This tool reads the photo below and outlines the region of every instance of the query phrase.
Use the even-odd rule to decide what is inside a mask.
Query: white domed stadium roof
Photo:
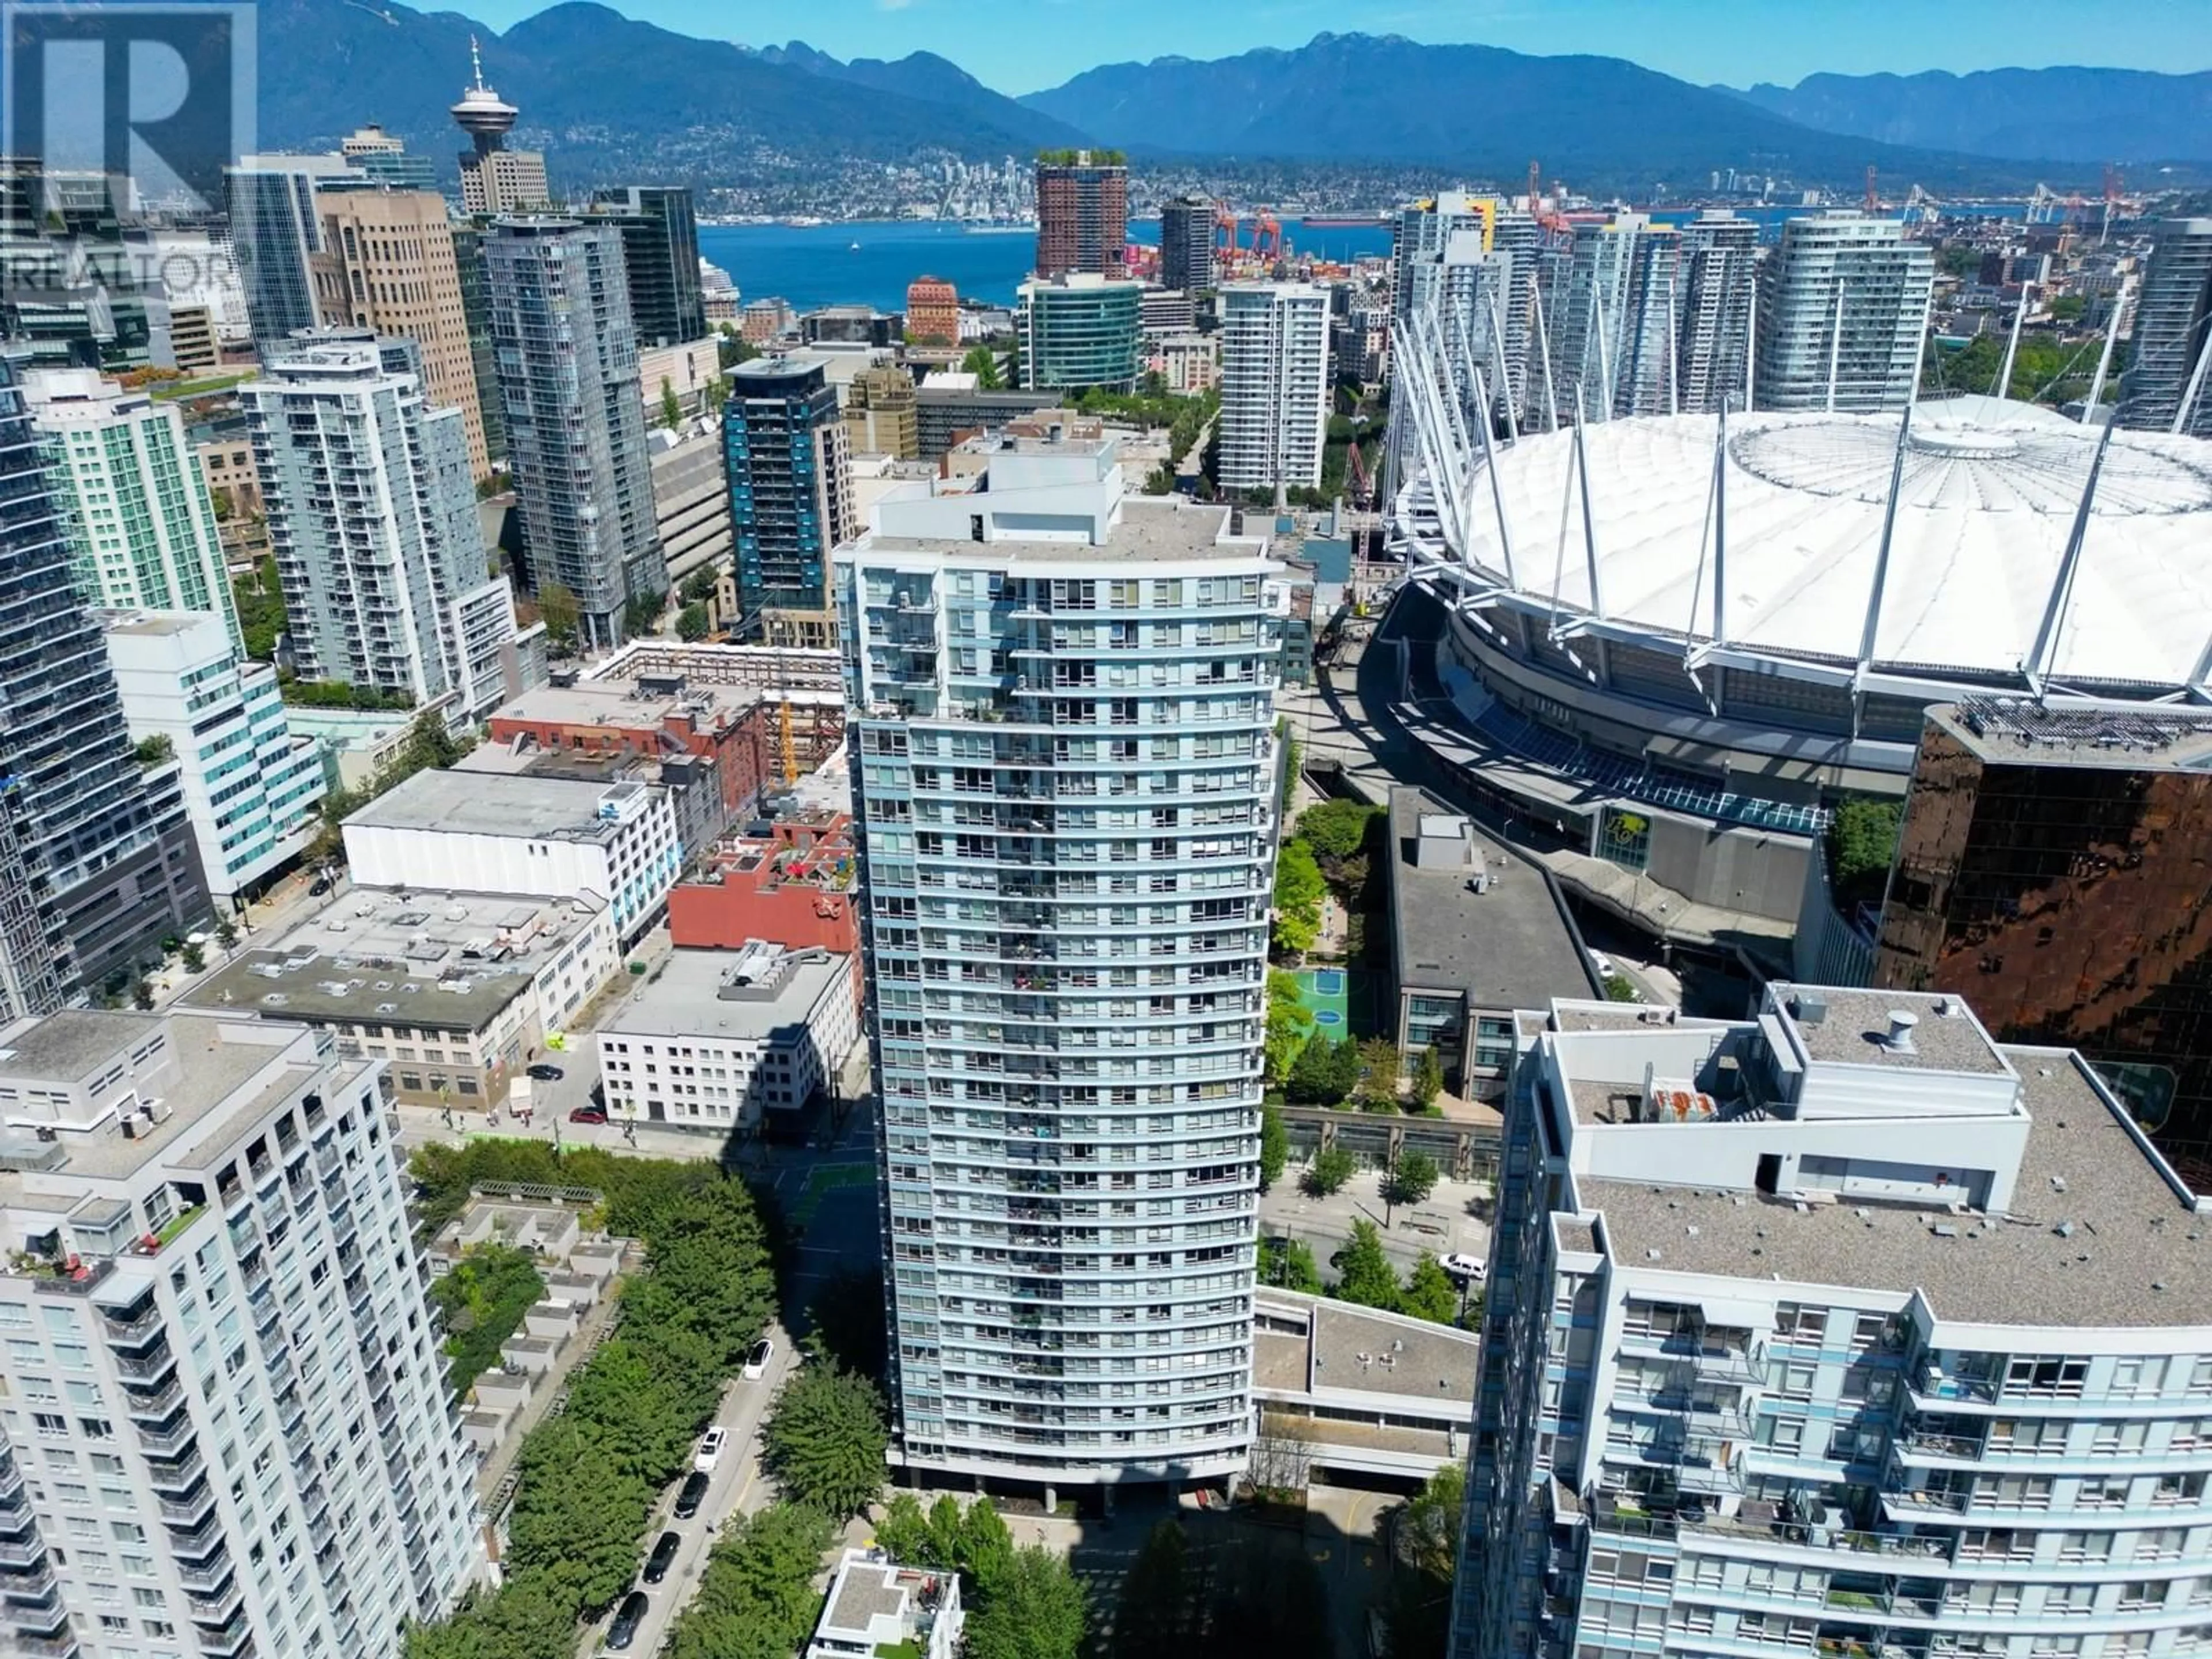
[[[1858,661],[1889,512],[1899,419],[1894,416],[1754,414],[1729,420],[1724,495],[1724,574],[1717,624],[1712,508],[1716,420],[1711,416],[1620,419],[1584,428],[1596,580],[1573,472],[1571,432],[1528,434],[1496,453],[1497,482],[1513,555],[1510,574],[1489,486],[1477,477],[1468,512],[1467,562],[1510,588],[1522,608],[1597,617],[1613,626],[1781,657]],[[2069,538],[2101,433],[2035,406],[1984,397],[1922,404],[1911,415],[1871,662],[1907,673],[2014,675],[2032,666],[2047,616],[2061,623],[2039,666],[2050,681],[2181,686],[2203,678],[2212,629],[2212,442],[2131,432],[2112,435],[2070,581],[2060,582]]]

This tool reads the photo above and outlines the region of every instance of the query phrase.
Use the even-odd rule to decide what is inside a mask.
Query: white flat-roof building
[[[105,637],[125,718],[134,740],[167,739],[179,767],[185,810],[210,893],[234,898],[304,850],[314,837],[325,781],[319,744],[291,732],[273,667],[237,656],[222,618],[211,613],[164,611],[106,614]]]
[[[921,1659],[951,1659],[958,1650],[964,1622],[957,1572],[901,1567],[878,1549],[847,1548],[826,1595],[819,1623],[805,1650],[805,1659],[865,1659],[890,1651],[908,1652]]]
[[[2165,1656],[2207,1652],[2212,1628],[2212,1226],[2197,1199],[2074,1051],[1999,1046],[1956,996],[1773,984],[1753,1020],[1689,1020],[1670,1010],[1573,1001],[1522,1017],[1492,1248],[1452,1652],[1463,1659],[1790,1652],[1893,1656]]]
[[[684,860],[672,803],[665,792],[641,782],[599,783],[503,773],[427,770],[416,775],[349,816],[343,824],[349,865],[361,884],[425,892],[501,894],[540,898],[580,897],[608,906],[624,944],[638,938],[661,912]]]
[[[188,994],[187,1003],[205,1011],[312,1024],[325,1030],[349,1050],[392,1062],[386,1081],[404,1103],[481,1110],[501,1106],[523,1069],[572,1025],[581,1009],[622,969],[622,948],[611,915],[597,898],[532,899],[468,893],[383,890],[356,885],[338,902],[281,935],[257,934],[255,944]]]
[[[404,1178],[380,1097],[380,1063],[339,1058],[319,1032],[217,1017],[67,1011],[0,1032],[0,1652],[56,1659],[134,1659],[150,1651],[398,1659],[409,1623],[441,1618],[484,1569],[470,1455],[443,1385],[445,1366],[424,1293],[429,1270],[410,1241]]]
[[[678,950],[599,1025],[597,1036],[609,1113],[615,1118],[721,1131],[757,1127],[774,1115],[794,1115],[826,1091],[861,1034],[850,957],[818,947],[797,950],[751,939],[738,951]]]

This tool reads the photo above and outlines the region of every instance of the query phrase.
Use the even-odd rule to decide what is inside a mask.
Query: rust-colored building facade
[[[1038,228],[1036,275],[1046,279],[1068,272],[1091,272],[1115,277],[1126,274],[1127,174],[1116,153],[1079,150],[1041,155],[1035,172]]]
[[[797,949],[816,945],[846,955],[860,975],[860,934],[853,894],[858,868],[848,813],[815,807],[772,822],[764,835],[734,835],[716,844],[700,869],[671,891],[668,914],[672,941],[678,947],[732,950],[757,939]]]
[[[710,757],[716,765],[726,821],[756,811],[763,784],[778,775],[780,738],[776,705],[757,692],[726,687],[690,688],[681,678],[647,675],[633,679],[579,680],[534,689],[490,715],[486,732],[492,743],[522,744],[592,757],[631,755],[659,758],[676,752]]]
[[[1929,713],[1885,902],[1873,979],[1881,987],[1960,993],[2000,1041],[2080,1048],[2175,1164],[2200,1183],[2212,1175],[2212,718],[2161,708],[2056,711],[2009,701],[1979,700]]]
[[[936,343],[951,346],[958,343],[960,318],[957,293],[953,283],[926,275],[910,283],[906,295],[905,337],[908,343]]]

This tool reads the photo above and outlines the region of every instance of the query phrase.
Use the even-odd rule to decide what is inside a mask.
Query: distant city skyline
[[[732,13],[712,0],[623,0],[623,15],[688,34],[763,47],[798,39],[834,56],[893,58],[927,50],[949,58],[996,90],[1015,95],[1053,87],[1100,64],[1170,54],[1213,59],[1264,46],[1295,48],[1324,30],[1395,33],[1434,44],[1484,44],[1534,54],[1615,56],[1697,84],[1795,83],[1807,75],[2044,68],[2093,56],[2098,66],[2181,73],[2212,66],[2212,9],[2197,0],[2142,0],[2124,13],[2100,18],[2093,52],[2069,52],[2052,44],[2081,40],[2079,0],[1956,0],[1943,9],[1941,29],[1901,27],[1893,11],[1832,0],[1683,0],[1661,7],[1638,0],[1392,0],[1376,10],[1349,14],[1332,0],[1228,0],[1198,9],[1171,0],[823,0],[770,38],[765,8]],[[540,0],[482,0],[466,11],[501,31],[547,8]]]

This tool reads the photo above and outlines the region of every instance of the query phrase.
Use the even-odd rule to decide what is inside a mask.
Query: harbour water
[[[884,312],[902,311],[908,283],[924,274],[951,281],[962,297],[1008,306],[1034,264],[1035,233],[1006,229],[975,234],[957,224],[928,220],[788,225],[699,226],[701,253],[729,272],[746,298],[781,296],[801,312],[831,304],[866,304]],[[1392,234],[1389,224],[1311,227],[1292,219],[1283,223],[1284,234],[1297,251],[1340,261],[1389,252]],[[1798,207],[1753,207],[1738,210],[1759,224],[1762,239],[1772,240],[1784,221],[1811,210]],[[1944,212],[1974,216],[2021,216],[2023,203],[1947,205]],[[1160,228],[1155,220],[1131,223],[1132,240],[1156,244]],[[1674,223],[1695,216],[1696,210],[1654,210],[1653,217]]]
[[[801,312],[830,304],[866,304],[885,312],[903,311],[907,284],[925,274],[952,281],[962,297],[1010,306],[1034,265],[1035,232],[970,233],[957,224],[930,221],[845,222],[800,227],[781,224],[699,227],[700,252],[706,258],[728,270],[746,298],[781,296]],[[1390,251],[1389,226],[1306,228],[1301,221],[1285,222],[1284,232],[1297,249],[1340,260]],[[1137,222],[1129,227],[1132,240],[1157,243],[1158,222]]]

